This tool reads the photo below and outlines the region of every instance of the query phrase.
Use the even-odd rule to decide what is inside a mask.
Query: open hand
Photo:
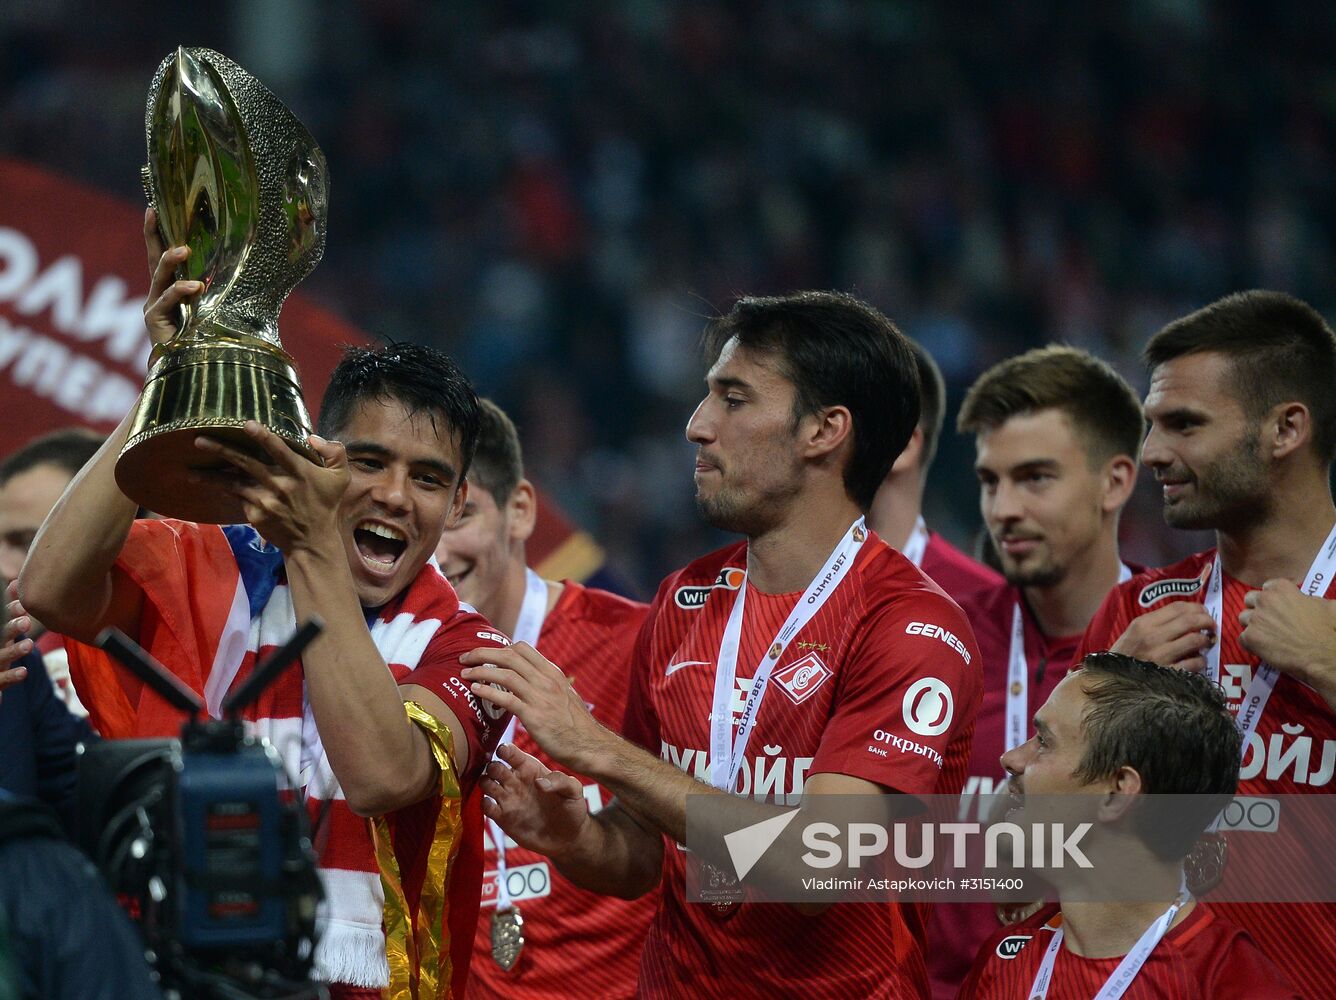
[[[592,716],[561,670],[527,643],[519,642],[503,648],[479,648],[464,654],[459,660],[466,666],[461,675],[468,682],[474,695],[516,716],[541,749],[551,757],[578,772],[588,773],[593,769],[581,763],[608,733]]]
[[[548,856],[560,855],[564,848],[575,842],[590,817],[581,782],[572,776],[548,769],[537,759],[512,744],[503,744],[498,750],[499,761],[490,762],[480,783],[484,796],[482,810],[521,846]]]
[[[266,540],[288,555],[299,549],[313,550],[338,539],[337,512],[350,480],[345,446],[311,434],[307,441],[325,463],[320,466],[290,448],[283,438],[254,421],[246,421],[245,433],[262,448],[270,463],[217,439],[201,435],[196,440],[197,449],[227,461],[236,471],[192,473],[196,481],[209,482],[241,499],[245,516]]]

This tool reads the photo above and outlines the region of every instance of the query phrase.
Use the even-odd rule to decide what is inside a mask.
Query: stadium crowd
[[[137,201],[146,71],[179,42],[213,46],[265,79],[312,129],[333,164],[331,246],[304,289],[376,335],[437,345],[457,356],[482,390],[512,413],[533,455],[533,478],[600,541],[643,596],[688,553],[720,542],[699,524],[675,471],[686,457],[677,416],[696,391],[695,345],[703,321],[740,295],[826,287],[847,288],[886,312],[933,353],[947,380],[950,413],[974,378],[998,359],[1053,340],[1090,348],[1143,391],[1139,346],[1166,321],[1237,287],[1284,287],[1329,315],[1335,309],[1331,47],[1336,29],[1322,6],[1144,2],[1130,6],[1019,5],[1002,13],[968,3],[617,0],[584,8],[539,0],[478,5],[297,0],[227,4],[209,19],[171,8],[145,19],[121,17],[112,6],[55,0],[7,6],[0,14],[0,148]],[[969,449],[947,434],[942,473],[926,499],[935,524],[967,548],[979,521],[964,495]],[[1193,549],[1162,529],[1152,495],[1141,492],[1128,512],[1130,556],[1151,565]]]
[[[114,474],[133,415],[102,441],[70,428],[36,439],[0,463],[0,574],[7,589],[0,665],[0,996],[154,996],[126,920],[70,845],[77,743],[174,736],[183,716],[94,648],[109,626],[138,641],[210,707],[238,688],[300,622],[318,616],[326,630],[243,716],[249,733],[269,740],[309,815],[324,898],[313,966],[333,997],[701,997],[1307,1000],[1336,996],[1336,906],[1310,883],[1329,866],[1325,840],[1286,825],[1336,787],[1336,399],[1327,216],[1303,210],[1326,186],[1325,108],[1298,83],[1319,49],[1313,14],[1218,18],[1204,5],[1145,4],[1143,25],[1103,12],[1017,13],[1004,47],[964,5],[628,2],[573,15],[541,2],[481,8],[349,4],[300,42],[278,29],[314,23],[314,4],[237,4],[218,42],[302,110],[338,178],[331,252],[311,288],[389,343],[350,350],[332,373],[306,457],[251,420],[246,445],[201,433],[193,483],[231,498],[245,522],[222,526],[153,515],[123,493]],[[1091,853],[1111,852],[1137,891],[1121,896],[1082,873],[1046,870],[1042,890],[1021,900],[786,900],[801,876],[794,830],[835,822],[849,800],[894,819],[939,795],[961,820],[1042,814],[1048,800],[1088,806]],[[6,20],[0,131],[21,149],[94,80],[76,45],[108,20],[62,35],[45,9]],[[525,556],[537,517],[536,481],[593,531],[650,602],[538,575]],[[151,209],[145,216],[148,337],[167,346],[203,284],[177,278],[190,251],[167,245]],[[141,92],[140,47],[139,37],[95,70],[109,108]],[[1218,815],[1233,799],[1281,803],[1275,828],[1222,831]],[[1294,898],[1210,895],[1240,872]],[[764,826],[775,845],[740,863],[735,835]],[[1245,58],[1263,68],[1248,103],[1227,86]],[[51,164],[86,155],[46,135]]]

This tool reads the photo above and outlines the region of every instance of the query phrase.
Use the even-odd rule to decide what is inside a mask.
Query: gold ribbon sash
[[[424,876],[416,908],[409,905],[394,841],[394,832],[387,816],[376,816],[372,824],[373,840],[384,892],[384,923],[391,985],[382,993],[385,1000],[452,1000],[452,964],[450,950],[448,885],[461,840],[462,824],[462,797],[452,754],[452,738],[448,727],[411,700],[404,705],[408,718],[424,732],[440,771],[441,783],[434,832],[428,849]]]

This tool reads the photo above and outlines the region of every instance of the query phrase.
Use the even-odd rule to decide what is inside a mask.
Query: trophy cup
[[[281,348],[276,321],[286,295],[319,263],[326,237],[327,170],[323,154],[298,119],[255,78],[217,51],[181,47],[159,66],[149,91],[146,114],[148,163],[143,172],[146,192],[168,246],[188,245],[192,251],[176,277],[203,282],[195,303],[183,307],[181,327],[170,341],[154,348],[145,385],[115,470],[117,483],[126,496],[154,512],[209,524],[244,521],[241,503],[225,491],[188,480],[192,472],[233,468],[194,446],[203,433],[268,461],[242,425],[252,418],[282,437],[294,450],[318,462],[305,440],[312,430],[293,359]]]

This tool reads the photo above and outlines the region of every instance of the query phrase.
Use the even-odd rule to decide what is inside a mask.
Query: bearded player
[[[1134,577],[1108,596],[1083,640],[1083,650],[1112,649],[1155,662],[1203,672],[1222,687],[1244,737],[1239,788],[1242,797],[1332,793],[1336,765],[1336,591],[1329,586],[1336,571],[1336,513],[1327,481],[1336,444],[1336,337],[1316,310],[1289,296],[1268,290],[1231,295],[1164,327],[1144,349],[1152,380],[1144,406],[1150,427],[1142,457],[1162,485],[1165,521],[1177,529],[1215,529],[1218,546],[1171,566]],[[1336,903],[1220,903],[1218,908],[1246,930],[1304,994],[1316,997],[1336,996]],[[1280,879],[1305,869],[1305,852],[1328,852],[1324,837],[1293,838],[1252,831],[1227,834],[1229,868]]]
[[[959,793],[979,696],[978,659],[969,625],[959,608],[906,559],[863,526],[863,514],[917,422],[917,376],[908,344],[886,317],[848,295],[809,292],[778,298],[744,298],[709,328],[707,393],[688,423],[687,436],[696,447],[697,503],[710,523],[747,539],[692,563],[662,583],[637,644],[624,739],[597,724],[551,664],[520,643],[511,656],[484,650],[468,655],[470,681],[506,683],[510,693],[475,686],[481,696],[514,711],[539,746],[567,769],[593,777],[617,795],[613,804],[592,816],[584,808],[579,782],[506,747],[488,771],[489,814],[521,842],[545,853],[576,883],[604,893],[635,897],[662,882],[661,902],[643,952],[638,992],[644,997],[926,997],[924,908],[896,903],[835,904],[821,911],[753,901],[690,906],[685,898],[686,811],[691,795],[759,821],[779,814],[777,801],[815,810],[827,794],[882,796]]]
[[[600,724],[619,727],[626,706],[631,650],[648,606],[568,580],[561,583],[546,581],[526,565],[526,542],[534,530],[537,512],[535,490],[524,474],[520,439],[510,418],[490,400],[481,400],[479,440],[469,474],[469,492],[459,520],[446,528],[437,551],[440,565],[459,595],[514,641],[526,642],[557,662],[571,665],[570,682]],[[583,890],[552,869],[546,858],[509,841],[495,824],[488,820],[487,872],[468,995],[472,998],[569,998],[574,982],[584,994],[610,1000],[634,996],[641,949],[657,902],[654,893],[629,902]],[[553,763],[513,719],[502,738],[551,767]],[[584,781],[582,791],[591,811],[598,811],[611,795],[594,781]],[[520,932],[510,938],[501,932],[508,923]]]
[[[227,489],[241,501],[250,524],[222,527],[179,521],[135,521],[136,507],[116,487],[113,468],[126,439],[127,419],[73,481],[41,529],[19,580],[23,602],[51,629],[87,643],[110,625],[129,633],[206,701],[211,714],[270,648],[286,642],[299,622],[318,615],[325,630],[244,715],[279,751],[319,824],[313,832],[327,900],[314,966],[337,1000],[408,989],[402,961],[392,983],[384,927],[393,931],[389,946],[404,955],[414,934],[422,994],[459,996],[467,976],[481,885],[481,821],[476,779],[505,725],[504,713],[476,703],[458,676],[460,651],[504,642],[479,615],[461,606],[449,584],[428,561],[448,520],[458,515],[478,428],[478,403],[470,385],[446,357],[428,348],[405,345],[350,352],[334,371],[321,408],[320,435],[309,439],[325,464],[310,462],[254,422],[246,430],[272,461],[269,465],[205,436],[196,441],[202,456],[221,456],[243,474],[200,482],[200,489]],[[154,276],[145,319],[155,344],[174,336],[176,307],[201,289],[198,282],[171,280],[187,249],[161,251],[151,211],[144,227]],[[182,718],[150,691],[119,673],[78,691],[86,703],[115,702],[138,736],[176,735]],[[449,863],[448,886],[423,874],[433,840]],[[398,864],[378,867],[376,847],[392,843]]]

